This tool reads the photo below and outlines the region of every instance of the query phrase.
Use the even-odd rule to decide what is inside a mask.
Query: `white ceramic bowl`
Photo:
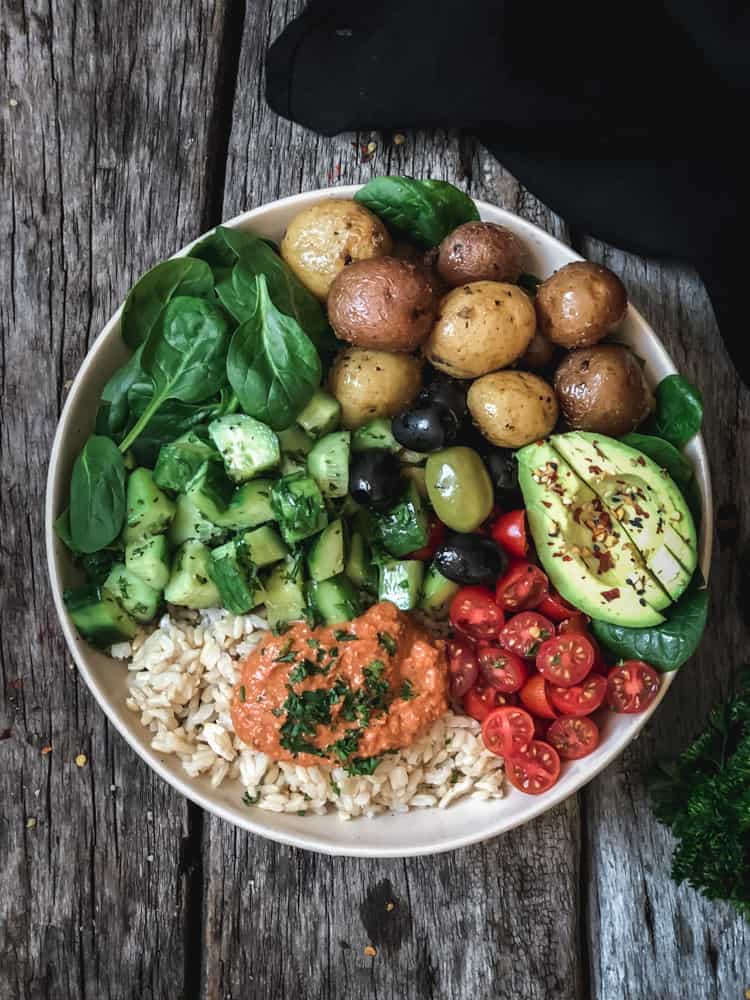
[[[68,645],[82,675],[107,716],[135,751],[165,780],[202,807],[248,831],[294,846],[333,854],[370,857],[411,856],[445,851],[490,838],[529,821],[564,800],[611,763],[646,723],[669,688],[673,675],[665,673],[659,699],[641,716],[608,716],[598,750],[584,759],[567,764],[558,783],[545,795],[532,798],[510,787],[505,798],[491,803],[463,800],[444,810],[431,809],[343,822],[334,815],[304,817],[267,812],[241,804],[241,787],[234,782],[213,790],[206,778],[189,779],[176,757],[163,756],[151,749],[148,730],[141,726],[137,715],[125,707],[127,671],[124,666],[88,645],[77,634],[63,605],[62,590],[76,577],[69,555],[52,530],[55,518],[66,505],[72,462],[92,430],[99,396],[107,379],[128,356],[119,336],[120,309],[106,325],[87,356],[69,392],[53,444],[48,476],[45,523],[49,570],[55,604]],[[529,251],[529,271],[544,277],[579,255],[534,225],[488,203],[477,202],[482,219],[505,224],[519,236]],[[247,229],[279,241],[289,221],[298,211],[326,197],[352,197],[357,185],[309,192],[282,199],[238,216],[223,225]],[[619,337],[645,361],[647,378],[653,385],[676,370],[659,339],[640,314],[631,305]],[[712,500],[708,462],[702,437],[691,441],[686,451],[695,468],[703,505],[699,563],[707,578],[711,552]]]

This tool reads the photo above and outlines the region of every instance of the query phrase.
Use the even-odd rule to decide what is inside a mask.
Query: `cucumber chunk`
[[[170,573],[168,546],[166,536],[158,535],[136,542],[129,543],[125,549],[125,565],[129,571],[153,588],[159,591],[163,590],[168,581]]]
[[[322,530],[328,521],[322,494],[316,482],[310,477],[300,473],[284,477],[274,483],[271,492],[271,503],[278,520],[283,538],[287,544],[293,544]]]
[[[81,635],[97,646],[106,647],[118,642],[130,640],[136,635],[138,626],[134,619],[120,606],[114,598],[101,587],[96,585],[89,585],[80,589],[65,591],[64,600],[71,619]]]
[[[387,512],[378,515],[372,520],[375,536],[392,556],[399,557],[404,556],[425,546],[428,540],[429,530],[427,512],[415,484],[411,483],[403,499]]]
[[[333,431],[339,426],[341,410],[341,405],[335,398],[323,389],[317,389],[308,404],[297,416],[297,423],[310,435],[315,439]]]
[[[222,525],[228,529],[238,531],[256,527],[276,518],[271,502],[272,481],[265,479],[257,479],[238,487],[232,496],[221,521]]]
[[[313,440],[299,425],[295,424],[278,433],[281,450],[281,468],[282,476],[299,471],[305,471],[307,467],[307,457],[314,444]]]
[[[307,557],[309,571],[313,581],[322,581],[341,574],[344,569],[344,541],[343,522],[338,519],[329,524],[314,541]]]
[[[372,560],[371,553],[363,535],[358,531],[354,531],[351,536],[345,566],[345,573],[357,587],[372,593],[377,593],[378,587],[378,576],[377,569]]]
[[[299,569],[298,561],[288,558],[273,567],[263,585],[263,595],[269,627],[276,630],[292,621],[307,619],[307,604],[303,587],[302,575]]]
[[[206,518],[197,507],[191,497],[183,494],[176,499],[176,513],[168,532],[169,543],[174,547],[178,547],[188,540],[197,540],[206,544],[218,543],[226,536],[224,529]]]
[[[310,581],[308,588],[312,604],[325,623],[329,625],[349,622],[361,614],[361,604],[355,588],[351,580],[346,576],[342,574],[335,577],[320,581]]]
[[[241,483],[253,478],[262,472],[276,467],[280,460],[280,450],[279,441],[274,431],[256,419],[245,414],[230,414],[216,419],[209,424],[208,429],[210,436],[223,459],[228,475],[236,482]]]
[[[154,483],[152,470],[144,468],[138,468],[131,473],[127,482],[127,511],[123,537],[126,544],[153,535],[166,532],[176,512],[175,503]]]
[[[289,550],[273,527],[269,525],[264,525],[246,533],[242,537],[247,555],[254,565],[260,568],[270,565],[281,560],[289,554]]]
[[[149,622],[155,617],[161,601],[161,590],[151,586],[127,568],[123,563],[115,565],[110,572],[104,585],[104,589],[110,593],[138,622],[143,623]]]
[[[436,617],[440,617],[446,614],[451,600],[460,588],[459,584],[445,578],[439,571],[433,562],[429,567],[425,576],[422,591],[422,595],[419,606],[424,611]]]
[[[378,597],[379,601],[390,601],[400,609],[405,611],[413,609],[418,605],[424,570],[423,562],[416,560],[406,560],[402,561],[392,560],[381,564]]]
[[[233,486],[226,476],[222,466],[214,462],[208,461],[203,463],[196,475],[190,481],[185,492],[202,515],[217,526],[225,527],[225,520],[229,504],[233,496]]]
[[[221,599],[218,589],[210,577],[209,570],[211,553],[208,548],[199,541],[189,540],[182,545],[176,554],[170,578],[164,593],[165,600],[170,603],[196,609],[221,606]]]
[[[350,448],[350,433],[346,431],[328,433],[314,445],[307,458],[307,470],[317,483],[323,495],[329,498],[345,497],[348,492]]]
[[[401,446],[396,440],[392,433],[390,419],[380,417],[354,431],[352,435],[351,447],[354,453],[372,449],[385,449],[393,453],[401,452]]]
[[[209,568],[209,575],[218,589],[223,606],[235,614],[245,614],[259,603],[258,586],[254,569],[244,556],[243,551],[244,547],[241,541],[233,540],[215,549],[210,553]]]
[[[179,492],[184,491],[190,481],[206,461],[220,461],[220,456],[211,443],[195,430],[191,430],[173,442],[161,447],[153,474],[154,481],[159,487]]]

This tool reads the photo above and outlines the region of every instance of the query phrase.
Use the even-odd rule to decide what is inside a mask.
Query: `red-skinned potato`
[[[601,344],[570,352],[560,364],[555,375],[554,384],[562,415],[570,427],[617,437],[632,431],[646,418],[653,406],[653,396],[645,380],[640,363],[627,347],[617,344]]]
[[[460,225],[444,239],[440,245],[436,269],[443,281],[450,287],[483,280],[503,282],[516,282],[523,269],[525,251],[519,239],[509,229],[496,223],[473,221]]]
[[[535,305],[539,330],[552,342],[568,349],[591,346],[612,332],[623,320],[627,307],[627,293],[620,279],[609,268],[587,261],[577,261],[564,266],[539,285],[535,299]]]

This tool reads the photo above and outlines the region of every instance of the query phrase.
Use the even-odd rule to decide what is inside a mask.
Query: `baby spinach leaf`
[[[698,389],[682,376],[674,374],[663,379],[656,388],[656,410],[646,429],[650,432],[668,441],[678,448],[682,448],[700,429],[703,415],[703,407],[702,396]]]
[[[691,464],[680,451],[669,442],[659,437],[638,433],[628,433],[621,438],[622,442],[644,453],[668,473],[681,490],[688,485],[693,478],[693,470]]]
[[[160,317],[142,351],[141,368],[153,385],[152,396],[137,420],[120,445],[120,450],[125,452],[139,436],[157,411],[169,400],[178,400],[184,403],[200,402],[216,394],[226,382],[226,358],[230,335],[230,323],[223,310],[205,300],[193,297],[177,296],[170,301]],[[135,398],[130,387],[129,400]],[[175,430],[172,439],[180,432]]]
[[[96,423],[97,433],[103,434],[117,440],[127,426],[129,414],[128,394],[132,386],[144,378],[140,363],[142,347],[139,347],[133,355],[114,373],[106,384],[101,395],[102,405],[99,410]]]
[[[60,514],[55,521],[53,526],[56,534],[69,550],[75,551],[70,531],[70,508],[66,507]]]
[[[238,327],[232,339],[227,360],[227,372],[230,383],[244,411],[278,431],[287,428],[309,401],[321,378],[321,362],[314,345],[295,319],[280,312],[270,299],[266,276],[260,275],[256,278],[257,290],[255,310],[249,318]]]
[[[168,302],[177,295],[204,297],[212,294],[214,281],[211,269],[205,261],[183,257],[167,260],[157,265],[141,277],[131,290],[125,302],[121,320],[121,334],[125,343],[133,349],[146,342]]]
[[[418,180],[408,177],[386,176],[373,179],[355,194],[355,200],[364,205],[378,216],[398,235],[426,246],[435,246],[455,228],[465,222],[479,220],[479,213],[472,199],[466,194],[447,182],[435,180]]]
[[[123,525],[126,507],[124,459],[116,445],[108,438],[96,435],[91,435],[75,462],[72,473],[70,495],[70,539],[75,550],[81,553],[92,553],[107,546],[119,535]]]
[[[160,448],[188,431],[205,424],[225,412],[224,396],[220,395],[199,403],[186,403],[176,399],[166,400],[153,415],[144,429],[130,447],[138,464],[149,467],[155,463]],[[129,395],[132,418],[139,419],[153,398],[153,384],[148,381],[142,381],[133,386]]]

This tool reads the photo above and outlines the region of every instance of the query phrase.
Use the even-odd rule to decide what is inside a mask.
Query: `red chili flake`
[[[572,557],[568,555],[564,555],[562,558],[562,561],[565,562],[572,561]]]
[[[598,466],[593,464],[589,466],[589,471],[594,475],[599,476],[603,474],[603,470]]]
[[[608,603],[620,597],[620,588],[613,588],[612,589],[602,592],[602,596]]]
[[[544,506],[547,508],[551,508],[551,503],[547,501],[542,501],[543,506]]]
[[[645,466],[646,464],[645,460],[643,456],[639,456],[637,460],[638,464],[642,466]]]
[[[595,552],[595,557],[598,561],[598,573],[605,573],[614,567],[614,562],[613,558],[607,550],[599,552]]]

